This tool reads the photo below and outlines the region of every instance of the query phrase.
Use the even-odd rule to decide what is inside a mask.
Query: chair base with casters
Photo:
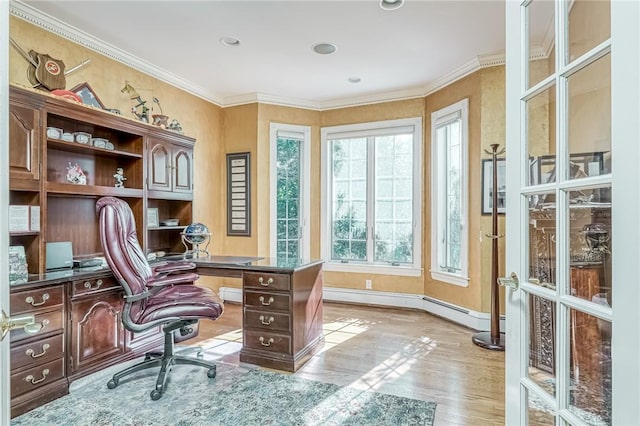
[[[120,379],[126,376],[139,371],[160,366],[160,371],[156,383],[156,387],[150,394],[152,400],[157,400],[161,398],[166,388],[166,383],[169,373],[174,365],[195,365],[207,368],[207,377],[212,378],[216,378],[216,366],[214,363],[175,354],[174,332],[189,326],[197,322],[197,320],[181,320],[167,325],[163,328],[165,340],[163,352],[151,352],[146,354],[143,361],[113,375],[112,379],[107,384],[108,389],[113,389],[118,386]]]

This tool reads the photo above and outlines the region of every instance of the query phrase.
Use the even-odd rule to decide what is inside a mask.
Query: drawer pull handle
[[[26,354],[28,356],[29,356],[34,359],[38,358],[46,354],[46,352],[50,347],[51,346],[47,343],[43,345],[42,346],[42,352],[38,354],[35,354],[33,349],[27,349]]]
[[[32,296],[28,296],[25,300],[27,304],[28,303],[32,305],[34,307],[44,305],[49,298],[50,297],[48,293],[44,293],[42,296],[42,301],[36,303],[33,297]]]
[[[50,321],[49,319],[46,319],[42,320],[40,324],[41,324],[41,328],[40,328],[39,332],[42,332],[46,326],[50,323]]]
[[[264,296],[260,296],[259,299],[262,305],[267,306],[268,306],[274,302],[274,298],[273,297],[269,297],[269,299],[265,302]]]
[[[34,385],[44,381],[49,373],[49,369],[44,369],[42,372],[42,378],[37,380],[36,381],[33,375],[28,375],[24,380]]]
[[[259,284],[265,287],[269,287],[273,282],[274,281],[273,278],[269,278],[265,284],[263,277],[259,277],[258,280]]]
[[[274,339],[273,338],[269,338],[267,342],[265,344],[264,337],[260,335],[259,340],[262,346],[268,347],[271,346],[272,343],[274,343]]]
[[[91,290],[95,290],[99,289],[102,285],[103,284],[103,280],[100,279],[96,281],[96,283],[95,288],[90,281],[86,281],[83,286],[87,289]]]
[[[270,316],[265,322],[265,318],[264,315],[260,315],[259,319],[262,324],[267,326],[271,325],[274,321],[274,317],[272,316]]]

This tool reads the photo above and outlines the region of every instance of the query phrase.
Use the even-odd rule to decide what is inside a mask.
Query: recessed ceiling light
[[[348,82],[353,83],[359,83],[361,80],[361,78],[357,77],[350,77],[346,80],[348,80]]]
[[[399,8],[404,4],[404,0],[380,0],[380,7],[385,10],[394,10]]]
[[[333,44],[329,43],[318,43],[313,46],[313,49],[316,53],[321,54],[331,54],[335,52],[337,47]]]
[[[228,47],[236,47],[240,45],[240,40],[234,37],[230,36],[226,36],[221,38],[220,39],[220,43]]]

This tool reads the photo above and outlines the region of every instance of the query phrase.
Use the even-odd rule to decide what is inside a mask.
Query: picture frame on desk
[[[158,208],[148,208],[147,211],[147,228],[156,228],[160,226],[159,219],[159,215]]]

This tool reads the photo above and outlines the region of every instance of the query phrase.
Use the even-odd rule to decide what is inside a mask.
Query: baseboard
[[[324,287],[323,292],[323,300],[330,301],[407,308],[419,309],[467,327],[473,330],[484,331],[490,330],[490,314],[471,310],[423,295],[351,289]],[[222,287],[218,290],[220,297],[225,301],[242,303],[242,290],[237,288]],[[500,323],[501,332],[505,327],[505,318],[501,314]]]

